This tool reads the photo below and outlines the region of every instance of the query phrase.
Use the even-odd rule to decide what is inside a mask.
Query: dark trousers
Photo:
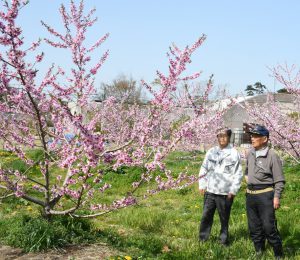
[[[219,216],[221,225],[220,236],[221,243],[226,244],[228,243],[228,226],[231,208],[233,199],[228,199],[226,195],[219,195],[207,192],[206,192],[204,196],[204,204],[202,217],[200,225],[199,240],[203,241],[207,240],[210,234],[214,216],[215,210],[217,209]]]
[[[282,243],[276,224],[275,212],[273,204],[274,192],[270,191],[271,192],[267,192],[259,194],[246,194],[246,203],[248,223],[251,238],[254,244],[256,251],[261,251],[265,249],[265,240],[267,239],[269,243],[273,248],[275,256],[282,256]]]

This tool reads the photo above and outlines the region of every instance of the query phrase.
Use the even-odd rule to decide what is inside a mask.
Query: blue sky
[[[286,62],[290,64],[300,64],[300,14],[300,1],[294,0],[281,1],[277,0],[228,1],[178,0],[85,0],[86,9],[96,7],[96,15],[99,19],[91,32],[87,42],[91,43],[106,32],[110,32],[110,37],[95,54],[100,56],[106,49],[110,49],[110,56],[97,77],[97,85],[101,82],[109,82],[120,74],[130,75],[137,80],[142,78],[151,83],[156,76],[156,70],[167,71],[167,65],[166,53],[172,41],[180,47],[192,44],[203,33],[207,35],[207,39],[202,47],[196,51],[189,66],[188,73],[204,71],[199,80],[207,80],[210,74],[214,74],[215,85],[226,86],[231,94],[241,93],[248,85],[259,81],[266,85],[270,91],[281,87],[270,75],[269,68]],[[46,37],[47,33],[40,23],[40,19],[62,31],[61,20],[58,10],[61,3],[68,5],[69,1],[59,0],[30,0],[29,5],[22,10],[22,14],[20,18],[26,38],[31,41],[41,37]],[[48,47],[44,47],[46,52],[44,67],[53,62],[67,66],[69,61],[67,56],[61,52]]]

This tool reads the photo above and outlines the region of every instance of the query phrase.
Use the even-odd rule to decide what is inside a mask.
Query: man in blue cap
[[[254,244],[257,255],[261,255],[265,248],[265,240],[267,239],[269,243],[273,248],[274,254],[276,259],[280,259],[283,255],[282,242],[276,225],[275,210],[280,207],[280,198],[284,187],[285,181],[282,169],[282,163],[279,157],[274,150],[268,147],[269,133],[268,129],[261,125],[256,125],[249,131],[251,138],[252,148],[248,155],[246,165],[245,176],[247,183],[246,205],[247,211],[248,224],[251,238]]]

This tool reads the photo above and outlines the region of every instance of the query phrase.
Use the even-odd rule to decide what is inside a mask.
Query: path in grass
[[[0,260],[42,260],[40,259],[47,260],[69,260],[74,259],[78,260],[82,259],[87,260],[98,259],[96,260],[107,259],[111,257],[118,255],[126,255],[121,252],[116,250],[104,243],[97,243],[95,244],[89,245],[71,246],[63,250],[65,251],[60,251],[51,250],[47,252],[43,253],[23,253],[21,249],[18,249],[7,246],[0,245]]]

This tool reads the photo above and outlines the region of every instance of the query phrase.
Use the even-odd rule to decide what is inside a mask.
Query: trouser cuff
[[[254,245],[255,247],[256,252],[264,251],[265,249],[265,245],[263,244],[256,244]]]

